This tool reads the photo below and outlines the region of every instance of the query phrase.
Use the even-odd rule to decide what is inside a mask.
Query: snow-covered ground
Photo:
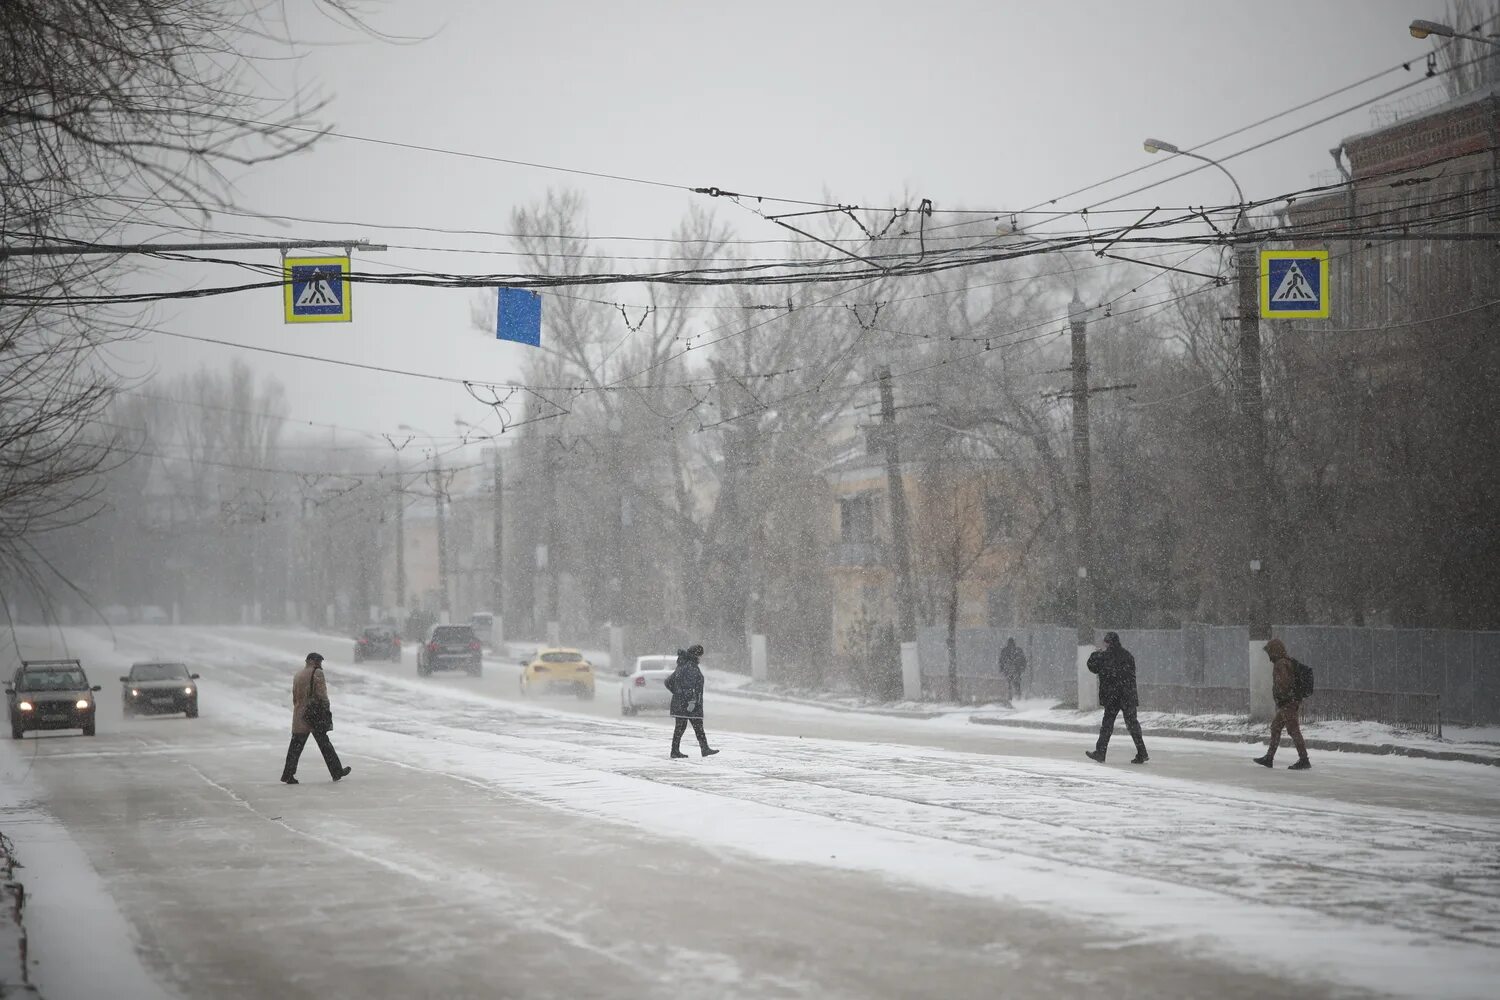
[[[415,678],[411,663],[349,665],[347,644],[319,636],[254,629],[123,629],[116,646],[101,632],[68,632],[68,645],[103,686],[99,737],[33,736],[0,751],[0,785],[68,833],[115,904],[139,959],[166,992],[195,996],[890,996],[1337,996],[1490,997],[1500,972],[1500,791],[1491,767],[1328,753],[1305,775],[1251,766],[1244,745],[1158,740],[1149,767],[1092,765],[1077,734],[973,726],[963,717],[897,719],[713,696],[721,677],[709,677],[709,737],[725,752],[710,760],[666,761],[667,719],[618,717],[617,685],[602,677],[597,701],[520,701],[509,657],[487,661],[485,678]],[[326,653],[340,751],[356,772],[332,785],[310,747],[294,789],[275,781],[286,740],[289,678],[306,648]],[[147,653],[187,658],[202,674],[203,718],[121,721],[116,673]],[[6,828],[26,863],[24,836]]]

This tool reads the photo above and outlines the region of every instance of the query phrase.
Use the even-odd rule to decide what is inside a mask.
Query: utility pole
[[[1248,618],[1251,659],[1255,660],[1256,647],[1271,639],[1266,583],[1268,543],[1266,444],[1259,321],[1259,247],[1247,240],[1248,227],[1243,212],[1235,229],[1240,236],[1235,253],[1238,283],[1239,333],[1239,371],[1238,398],[1241,417],[1246,481],[1243,485],[1247,539],[1245,550],[1249,570]]]
[[[435,484],[435,497],[438,543],[440,598],[440,620],[444,623],[448,623],[450,607],[449,584],[448,578],[449,570],[446,524],[444,505],[444,486],[440,455],[434,451],[433,464]]]
[[[547,626],[550,631],[551,623],[559,622],[559,562],[556,544],[557,540],[558,519],[556,485],[556,454],[557,436],[554,432],[545,437],[544,467],[548,508],[546,534],[547,572]]]
[[[1094,554],[1091,484],[1091,461],[1089,400],[1090,394],[1086,331],[1087,312],[1076,291],[1068,309],[1071,336],[1072,414],[1072,433],[1075,511],[1076,581],[1076,622],[1078,705],[1079,709],[1096,707],[1097,693],[1091,690],[1085,663],[1094,645],[1094,614],[1091,572]]]
[[[397,457],[395,491],[396,512],[395,523],[396,529],[395,604],[398,616],[404,617],[406,594],[406,588],[404,528],[404,485],[401,464],[398,451]],[[399,623],[404,629],[404,621]]]
[[[497,443],[493,450],[493,492],[492,593],[494,621],[492,636],[493,645],[499,650],[503,641],[504,600],[503,587],[503,477],[501,451]]]
[[[896,430],[894,397],[889,366],[882,366],[878,371],[883,441],[886,461],[887,481],[891,518],[892,546],[895,558],[896,598],[900,642],[911,642],[916,640],[915,610],[912,585],[909,540],[909,515],[900,467],[899,443]]]

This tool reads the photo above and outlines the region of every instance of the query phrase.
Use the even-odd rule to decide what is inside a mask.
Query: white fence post
[[[1246,678],[1250,702],[1250,713],[1252,721],[1268,721],[1275,715],[1275,709],[1272,688],[1272,672],[1271,663],[1264,649],[1265,640],[1250,640],[1248,644],[1247,666],[1248,670]]]
[[[610,667],[617,675],[626,670],[624,644],[624,630],[622,626],[613,625],[609,626],[609,645]]]
[[[904,698],[909,701],[922,701],[921,669],[917,642],[901,643],[901,662],[903,689]]]
[[[751,634],[750,641],[751,678],[756,681],[768,681],[768,664],[767,641],[765,634]]]

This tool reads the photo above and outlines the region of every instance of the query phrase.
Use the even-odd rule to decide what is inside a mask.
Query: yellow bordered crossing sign
[[[346,279],[350,272],[350,256],[287,257],[282,261],[285,323],[348,322],[352,320],[352,284]]]
[[[1325,250],[1261,250],[1259,264],[1260,292],[1260,314],[1262,318],[1283,319],[1328,318],[1330,311],[1329,252]]]

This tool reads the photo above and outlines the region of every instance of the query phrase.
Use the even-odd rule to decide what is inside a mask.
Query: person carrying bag
[[[322,668],[323,656],[315,652],[307,654],[304,667],[294,676],[292,688],[293,707],[292,734],[281,781],[287,784],[299,784],[296,774],[299,759],[308,737],[312,736],[318,745],[333,781],[338,781],[349,774],[353,768],[342,764],[327,734],[333,727],[332,713]]]

